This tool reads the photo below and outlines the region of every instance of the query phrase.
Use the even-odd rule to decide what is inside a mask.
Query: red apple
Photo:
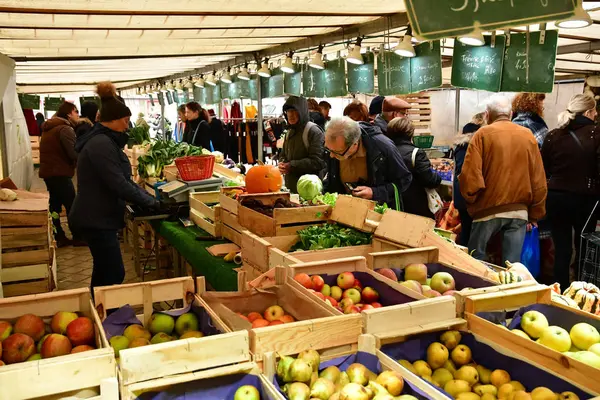
[[[30,314],[25,314],[19,318],[16,322],[14,326],[14,333],[21,333],[29,336],[35,341],[39,341],[45,333],[45,325],[42,319],[36,315]]]
[[[2,366],[6,365],[1,359],[0,362],[0,366]]]
[[[337,286],[338,286],[342,289],[348,289],[353,287],[355,279],[354,275],[350,272],[344,272],[340,274],[339,274],[337,278]]]
[[[6,339],[12,332],[13,328],[11,324],[7,321],[0,321],[0,342]]]
[[[445,296],[449,295],[447,296],[452,296],[456,293],[458,292],[455,290],[449,290],[443,293],[444,297]]]
[[[336,286],[332,286],[331,288],[331,292],[330,296],[336,300],[336,301],[340,301],[342,297],[343,293],[342,289],[340,287]]]
[[[262,315],[260,313],[256,312],[252,312],[248,314],[248,319],[251,323],[258,319],[261,319],[262,317]]]
[[[324,284],[321,290],[321,293],[327,297],[327,296],[331,296],[331,289],[330,285]]]
[[[361,294],[359,290],[355,288],[351,288],[346,290],[343,292],[343,298],[350,298],[353,302],[355,304],[359,303],[361,300]]]
[[[269,326],[280,325],[284,324],[284,322],[280,320],[274,320],[269,323]]]
[[[72,348],[71,353],[72,354],[93,350],[95,349],[94,347],[87,345],[82,345]]]
[[[293,316],[289,315],[285,315],[281,317],[280,320],[281,321],[285,323],[290,323],[295,322],[295,318]]]
[[[269,326],[269,321],[268,321],[264,319],[260,318],[255,320],[252,322],[252,328],[258,328],[262,327]]]
[[[315,275],[311,277],[312,285],[312,287],[315,291],[320,292],[324,286],[326,284],[325,283],[322,277],[318,275]]]
[[[90,318],[84,317],[79,317],[70,323],[69,323],[67,327],[66,334],[72,345],[76,346],[88,344],[92,344],[94,341],[94,327],[93,323]]]
[[[362,290],[361,299],[366,303],[372,303],[378,301],[379,297],[379,293],[373,288],[371,287],[367,287]]]
[[[7,364],[11,364],[20,362],[24,362],[28,358],[35,353],[35,344],[33,340],[30,336],[20,333],[14,333],[2,342],[3,350],[3,361]]]
[[[319,298],[324,301],[326,297],[322,293],[318,292],[316,292],[313,294]]]
[[[427,281],[427,266],[424,264],[408,264],[404,269],[404,280],[414,280],[418,282],[423,285],[425,285]]]
[[[270,322],[277,320],[278,320],[285,315],[285,313],[282,307],[277,305],[275,305],[268,308],[267,309],[264,313],[264,319]]]
[[[344,298],[338,304],[340,308],[344,309],[355,304],[352,299],[348,298]]]
[[[410,280],[409,281],[405,281],[400,283],[400,285],[404,286],[409,289],[417,292],[421,294],[422,294],[422,287],[420,283],[416,281]]]
[[[48,358],[60,356],[65,355],[71,353],[72,347],[71,343],[68,337],[60,334],[53,333],[49,335],[43,343],[41,352],[42,358]]]
[[[344,309],[344,314],[350,314],[359,313],[361,312],[359,308],[357,306],[353,305],[352,305],[345,308]]]
[[[300,273],[295,275],[294,279],[307,289],[313,289],[313,284],[311,279],[309,275],[305,273]]]
[[[455,281],[451,274],[444,272],[439,272],[434,274],[432,278],[429,286],[434,290],[440,293],[444,293],[450,290],[455,290]]]
[[[382,304],[378,302],[374,302],[370,304],[372,305],[370,306],[373,306],[375,308],[381,308],[382,306]]]
[[[62,311],[57,313],[52,317],[50,325],[51,329],[53,333],[65,334],[66,332],[67,325],[74,320],[78,318],[77,314],[73,312],[66,312]]]
[[[332,306],[335,307],[338,305],[338,301],[332,297],[330,296],[326,296],[326,300],[329,301]]]
[[[361,309],[361,311],[372,309],[375,309],[375,307],[370,304],[368,304],[364,305]]]
[[[375,271],[378,272],[378,273],[396,282],[398,281],[397,275],[395,273],[392,269],[388,268],[382,268]]]
[[[339,306],[335,306],[334,308],[339,311],[343,313],[343,309],[338,305]]]
[[[423,294],[425,297],[432,298],[441,296],[442,295],[438,292],[432,289],[427,290],[423,291]]]
[[[241,313],[236,313],[239,317],[249,322],[250,322],[248,318],[249,317],[247,317]]]
[[[361,291],[363,287],[361,283],[358,279],[355,279],[353,287],[354,288],[360,291]]]

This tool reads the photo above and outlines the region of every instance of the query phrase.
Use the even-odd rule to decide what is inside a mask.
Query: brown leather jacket
[[[527,210],[530,221],[536,221],[545,216],[545,202],[547,194],[546,176],[537,143],[530,130],[506,120],[501,120],[480,129],[474,136],[470,142],[459,179],[461,193],[465,199],[469,213],[475,220],[503,212]]]
[[[74,148],[76,137],[74,130],[71,124],[68,120],[55,116],[45,122],[42,126],[42,134],[40,144],[40,169],[39,174],[40,178],[63,177],[73,177],[75,170],[77,158],[77,154]]]

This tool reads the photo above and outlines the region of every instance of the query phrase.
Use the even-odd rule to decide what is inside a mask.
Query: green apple
[[[168,335],[171,335],[173,331],[175,325],[175,321],[173,317],[169,315],[161,313],[156,313],[151,316],[149,327],[149,331],[154,335],[158,333],[164,333]]]
[[[260,394],[256,387],[255,387],[251,385],[244,385],[237,389],[234,395],[234,400],[260,400]]]
[[[438,272],[431,277],[431,282],[429,286],[434,290],[440,293],[444,293],[451,290],[455,290],[455,281],[452,275],[446,272]]]
[[[553,349],[560,352],[564,352],[568,351],[571,347],[571,339],[568,332],[564,329],[560,327],[556,326],[550,326],[543,331],[541,337],[536,341],[545,346]]]
[[[533,311],[527,311],[522,317],[521,322],[521,326],[523,329],[531,338],[536,339],[540,338],[543,332],[549,325],[547,318],[540,312],[532,310]]]
[[[188,312],[178,317],[175,323],[175,330],[179,336],[183,335],[187,331],[199,331],[199,323],[198,319],[196,315],[190,312]]]
[[[155,344],[167,342],[171,341],[172,339],[168,334],[163,332],[158,332],[160,333],[155,334],[150,341],[151,344]]]
[[[599,357],[600,355],[600,343],[597,343],[588,348],[588,351],[597,354]]]
[[[589,324],[585,323],[578,323],[573,326],[570,331],[570,335],[573,345],[582,350],[588,350],[591,346],[595,344],[600,343],[600,334],[597,329],[593,326]]]
[[[453,375],[450,371],[445,368],[437,368],[433,373],[432,377],[433,381],[437,383],[439,386],[443,388],[447,382],[454,379]]]
[[[119,357],[120,350],[127,349],[130,343],[129,339],[127,337],[118,335],[110,338],[109,342],[115,353],[115,357]]]
[[[598,368],[600,369],[600,355],[598,355],[589,351],[579,351],[581,352],[574,353],[571,357],[577,360],[593,367]]]

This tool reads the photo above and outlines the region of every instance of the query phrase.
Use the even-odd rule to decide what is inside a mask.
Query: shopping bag
[[[539,231],[536,226],[532,226],[531,231],[527,232],[525,238],[522,250],[521,257],[521,263],[525,265],[531,274],[534,278],[538,278],[540,271],[540,254],[539,235]]]

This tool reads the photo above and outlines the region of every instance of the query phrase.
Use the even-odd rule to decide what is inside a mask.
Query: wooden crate
[[[421,391],[421,395],[425,398],[439,400],[448,400],[448,398],[427,383],[400,366],[400,364],[379,350],[376,345],[376,339],[373,335],[367,334],[361,334],[352,338],[348,337],[340,338],[334,347],[314,349],[308,347],[301,350],[311,349],[320,351],[321,362],[325,362],[339,357],[352,355],[358,351],[372,354],[378,358],[381,368],[381,372],[389,370],[395,371],[401,375],[405,382],[410,382],[411,385]],[[263,355],[263,369],[265,377],[269,382],[273,382],[275,378],[277,367],[277,359],[281,356],[288,356],[297,354],[298,353],[276,352],[268,352]]]
[[[492,338],[494,342],[511,351],[519,354],[531,363],[542,366],[543,368],[596,393],[600,394],[599,370],[531,340],[522,337],[475,314],[482,312],[509,312],[533,304],[544,304],[567,310],[579,317],[583,321],[594,324],[600,330],[600,317],[583,311],[568,307],[563,308],[552,303],[551,296],[551,289],[544,285],[537,285],[508,291],[502,291],[465,296],[464,316],[468,322],[470,330],[476,334]]]
[[[213,175],[214,175],[218,177],[222,177],[230,179],[236,181],[243,180],[245,179],[245,175],[239,173],[232,170],[221,164],[217,163],[216,162],[214,166]]]
[[[169,389],[174,389],[177,385],[194,381],[202,381],[202,387],[207,387],[211,379],[217,378],[221,378],[232,375],[240,374],[257,376],[261,385],[263,392],[266,396],[261,399],[267,400],[285,400],[285,398],[266,378],[257,364],[249,361],[240,364],[228,365],[213,368],[188,374],[167,377],[154,380],[137,383],[125,387],[121,397],[122,400],[130,400],[137,399],[143,392],[158,392]],[[222,385],[222,379],[218,381]]]
[[[537,285],[536,281],[530,280],[514,283],[501,285],[495,280],[488,277],[490,275],[475,275],[469,270],[466,271],[456,266],[447,264],[439,260],[439,249],[436,247],[424,247],[401,250],[371,253],[367,257],[367,263],[368,267],[374,270],[382,268],[390,268],[403,269],[410,264],[440,264],[451,274],[461,276],[470,276],[481,281],[481,284],[487,287],[466,289],[458,286],[456,290],[466,295],[470,293],[476,294],[507,290],[528,286]],[[461,302],[457,302],[459,314],[463,307]],[[490,270],[490,274],[494,271]]]
[[[40,164],[40,141],[41,137],[39,136],[29,136],[30,140],[31,147],[32,159],[34,165]]]
[[[331,206],[313,206],[293,208],[274,208],[272,217],[267,216],[240,204],[238,209],[238,222],[245,228],[261,237],[292,235],[298,231],[315,224],[327,222],[331,210]],[[273,206],[278,199],[290,200],[290,193],[280,192],[282,193],[256,194],[240,195],[240,203],[246,200],[256,200],[267,206]]]
[[[58,311],[73,311],[93,320],[95,327],[97,349],[75,354],[29,362],[14,364],[0,367],[0,399],[29,399],[78,391],[89,388],[100,391],[101,395],[95,399],[118,400],[118,392],[116,377],[116,364],[113,351],[106,338],[98,315],[92,303],[89,290],[84,288],[72,290],[25,296],[6,299],[0,299],[0,320],[13,321],[25,314],[31,313],[39,316],[47,321]]]
[[[214,237],[221,237],[220,225],[219,221],[220,207],[218,206],[221,194],[220,191],[213,191],[209,192],[189,193],[190,218],[196,225]]]
[[[184,307],[192,303],[205,309],[217,329],[225,333],[201,338],[191,338],[124,350],[120,352],[119,372],[122,396],[129,395],[141,388],[156,385],[150,381],[172,378],[176,381],[182,379],[193,379],[194,374],[198,371],[223,365],[247,362],[249,358],[249,340],[247,331],[232,332],[201,296],[195,296],[194,280],[190,277],[186,277],[140,283],[110,286],[95,288],[95,297],[96,307],[102,320],[106,319],[106,310],[118,308],[128,304],[134,307],[139,306],[143,307],[143,313],[137,317],[146,327],[154,311],[154,303],[181,301]],[[199,277],[195,283],[204,290],[205,285],[203,277]]]
[[[250,335],[250,350],[254,355],[256,361],[260,361],[264,353],[274,351],[285,354],[294,354],[308,348],[317,349],[322,349],[334,346],[341,340],[351,340],[362,333],[362,319],[358,314],[351,315],[337,316],[319,300],[317,301],[303,291],[298,290],[287,277],[284,270],[280,270],[277,274],[273,285],[266,287],[237,292],[207,292],[199,293],[196,297],[202,297],[231,329],[235,331],[243,331],[248,330]],[[240,317],[237,313],[264,312],[269,306],[280,305],[286,312],[295,318],[296,322],[258,328],[253,328],[248,321]]]

